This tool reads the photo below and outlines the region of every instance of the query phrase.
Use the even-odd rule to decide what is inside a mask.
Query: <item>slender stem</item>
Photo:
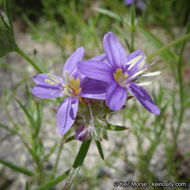
[[[91,119],[91,123],[93,128],[92,132],[94,132],[96,137],[97,137],[97,135],[94,122],[93,116],[90,104],[88,101],[88,105],[90,113]]]
[[[18,46],[15,51],[27,61],[32,65],[34,69],[40,73],[44,73],[43,72],[39,66],[28,56],[24,53],[26,52],[23,52]]]
[[[134,38],[136,29],[135,22],[135,5],[133,4],[131,8],[131,46],[129,47],[131,47],[130,51],[133,52],[134,50]]]
[[[59,163],[60,156],[63,148],[63,145],[64,144],[60,143],[57,155],[55,163],[53,170],[53,173],[51,177],[52,179],[56,173],[57,168]],[[61,139],[61,141],[62,143],[63,139]]]
[[[183,55],[185,47],[187,41],[184,41],[181,47],[179,57],[177,64],[179,86],[180,105],[180,114],[179,116],[177,129],[176,129],[174,137],[174,146],[176,149],[178,137],[179,135],[180,129],[182,125],[184,113],[184,93],[183,89],[182,72],[182,63]],[[190,31],[190,17],[189,18],[186,32],[186,36]],[[190,34],[189,35],[190,37]]]
[[[150,55],[147,57],[147,60],[152,58],[160,54],[166,50],[184,41],[188,39],[190,39],[190,34],[187,34],[179,38],[178,39],[173,41],[167,45],[161,48],[154,52]]]

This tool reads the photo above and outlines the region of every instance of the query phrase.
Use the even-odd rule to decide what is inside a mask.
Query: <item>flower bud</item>
[[[90,136],[90,130],[88,126],[83,125],[81,126],[77,129],[75,134],[75,138],[80,141],[84,141],[88,139]]]

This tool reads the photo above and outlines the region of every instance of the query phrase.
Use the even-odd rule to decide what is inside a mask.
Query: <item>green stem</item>
[[[134,50],[134,38],[136,29],[135,22],[135,5],[133,4],[131,8],[131,47],[130,51],[133,52]]]
[[[57,155],[55,163],[53,170],[53,173],[51,177],[52,179],[54,177],[56,173],[57,167],[59,163],[60,156],[63,148],[63,144],[61,142],[64,140],[62,139],[60,143]]]
[[[25,52],[23,52],[18,46],[15,51],[27,61],[32,65],[34,69],[40,73],[44,73],[43,72],[40,68],[30,57],[25,54]]]
[[[152,54],[147,57],[147,61],[148,60],[160,54],[166,50],[180,43],[189,39],[190,39],[190,34],[187,34],[181,37],[176,40],[173,41],[167,45],[163,47],[152,53]]]
[[[178,137],[179,135],[180,129],[182,125],[184,113],[184,93],[183,89],[182,72],[182,63],[183,55],[185,47],[187,41],[184,41],[181,47],[179,57],[177,64],[178,72],[179,88],[180,104],[180,114],[179,116],[177,129],[176,129],[174,137],[174,146],[176,149]],[[190,34],[188,34],[190,31],[190,20],[189,18],[186,32],[186,36],[189,35],[190,37]]]

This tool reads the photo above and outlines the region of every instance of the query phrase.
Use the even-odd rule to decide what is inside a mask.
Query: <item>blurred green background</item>
[[[15,39],[19,46],[39,65],[45,65],[49,72],[57,75],[61,75],[63,65],[66,60],[76,48],[82,46],[86,49],[85,59],[89,59],[103,52],[103,35],[110,31],[114,32],[121,44],[125,47],[127,54],[141,48],[146,53],[149,63],[156,62],[152,68],[153,71],[159,70],[163,73],[155,79],[153,83],[148,89],[157,105],[161,110],[161,116],[153,116],[143,108],[134,99],[127,101],[127,108],[117,113],[110,114],[107,119],[114,125],[124,125],[130,129],[126,131],[108,132],[108,141],[104,140],[102,145],[106,159],[101,160],[95,146],[91,147],[80,173],[73,185],[73,189],[113,189],[113,181],[118,180],[145,182],[149,183],[156,182],[190,182],[190,130],[189,126],[190,120],[189,112],[190,108],[190,85],[189,81],[190,73],[190,57],[189,53],[190,45],[188,40],[182,40],[183,36],[190,33],[190,22],[189,18],[190,8],[190,0],[155,0],[143,1],[147,4],[144,9],[137,8],[137,2],[130,6],[126,5],[124,0],[30,0],[13,0],[11,6]],[[35,105],[44,107],[42,129],[36,145],[40,147],[39,155],[52,150],[52,147],[56,144],[55,149],[52,153],[49,161],[43,161],[42,166],[48,177],[51,171],[59,149],[61,138],[56,130],[56,115],[50,110],[56,106],[56,102],[40,101],[34,98],[29,92],[34,85],[31,79],[37,72],[17,55],[13,53],[0,59],[1,73],[0,77],[1,93],[1,122],[6,124],[17,123],[26,130],[27,123],[15,102],[14,97],[21,99],[28,110],[34,112]],[[21,154],[22,147],[14,136],[10,136],[9,132],[2,132],[0,137],[1,143],[1,159],[8,160],[12,163],[18,163],[27,167],[31,167],[32,160],[27,155],[25,151]],[[23,175],[17,176],[15,171],[8,170],[1,166],[0,171],[1,178],[0,189],[26,189],[36,185],[32,179],[24,178]],[[65,145],[61,153],[57,174],[61,174],[66,169],[71,167],[79,147],[79,142],[71,142],[70,145]],[[54,187],[54,189],[62,189],[64,182],[59,186]],[[12,150],[12,146],[18,143],[18,147]],[[22,86],[25,82],[29,90]],[[162,189],[160,188],[150,187],[150,189]],[[175,189],[189,189],[179,187]]]

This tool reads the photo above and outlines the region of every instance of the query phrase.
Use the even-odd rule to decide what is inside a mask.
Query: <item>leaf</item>
[[[49,153],[44,156],[44,158],[43,162],[47,161],[52,154],[54,153],[57,146],[57,142],[55,142],[54,146],[51,148]]]
[[[87,153],[90,146],[91,140],[92,139],[87,139],[89,140],[84,141],[81,146],[76,158],[74,162],[73,167],[75,169],[80,166],[82,165]]]
[[[69,178],[66,183],[64,189],[64,190],[69,189],[70,189],[71,186],[81,167],[85,158],[89,148],[90,147],[91,139],[87,139],[89,140],[84,141],[81,146],[76,158],[74,162],[72,172],[69,176]]]
[[[73,135],[71,136],[62,142],[62,144],[65,144],[73,140],[75,140],[75,135]]]
[[[9,104],[10,100],[12,99],[15,94],[17,90],[22,84],[22,83],[26,81],[25,77],[24,79],[20,80],[13,89],[10,94],[7,98],[6,100],[6,104]]]
[[[38,137],[42,123],[42,119],[43,113],[42,114],[43,108],[43,103],[41,100],[40,103],[38,103],[36,102],[37,115],[36,126],[35,133],[36,137]]]
[[[190,39],[190,34],[186,34],[181,37],[173,41],[157,50],[147,57],[147,59],[150,59],[155,56],[167,51],[169,49],[174,46],[175,46],[180,43],[184,41],[186,41]],[[177,56],[174,54],[173,53],[175,60],[177,60]]]
[[[107,130],[116,131],[120,131],[129,129],[127,127],[119,126],[108,124],[106,127]]]
[[[11,10],[11,0],[5,0],[5,7],[7,16],[9,20],[9,22],[11,26],[12,29],[13,27],[12,23]]]
[[[98,8],[94,8],[94,10],[98,12],[103,14],[104,15],[108,16],[116,20],[121,21],[121,17],[119,15],[112,11],[106,9]]]
[[[29,176],[34,176],[34,173],[24,168],[22,168],[11,163],[3,160],[1,158],[0,161],[1,164],[6,166],[16,171]]]
[[[98,140],[94,141],[96,142],[96,145],[100,155],[103,160],[104,160],[104,156],[101,144]]]
[[[11,15],[10,6],[11,2],[10,1],[12,0],[6,0],[5,3],[5,7],[6,13],[4,13],[1,9],[0,12],[0,57],[4,56],[10,52],[14,51],[17,47],[14,37],[13,32],[14,34],[13,29]]]
[[[29,120],[31,124],[31,126],[35,127],[35,123],[33,118],[28,111],[24,105],[17,99],[16,100],[20,107],[22,109]]]
[[[162,42],[153,34],[145,28],[143,26],[139,25],[138,24],[137,28],[139,31],[140,32],[151,42],[152,42],[153,45],[158,48],[161,48],[165,46],[166,45],[162,43],[164,42]],[[168,50],[164,50],[166,51],[161,53],[163,54],[161,54],[163,59],[167,61],[174,59],[174,58],[177,59],[177,57],[174,53],[167,49]]]
[[[66,172],[59,176],[54,179],[53,179],[42,185],[34,189],[35,190],[46,190],[50,189],[54,187],[59,183],[65,179],[68,175],[70,171],[71,170],[67,170]]]
[[[0,127],[3,128],[8,131],[15,135],[19,135],[19,134],[16,130],[12,129],[9,127],[5,125],[0,123]]]
[[[121,6],[121,3],[117,0],[111,0],[113,1],[108,0],[104,0],[105,3],[108,3],[106,4],[112,8],[110,9],[112,9],[118,13],[121,14],[125,14],[126,12],[125,6]]]

